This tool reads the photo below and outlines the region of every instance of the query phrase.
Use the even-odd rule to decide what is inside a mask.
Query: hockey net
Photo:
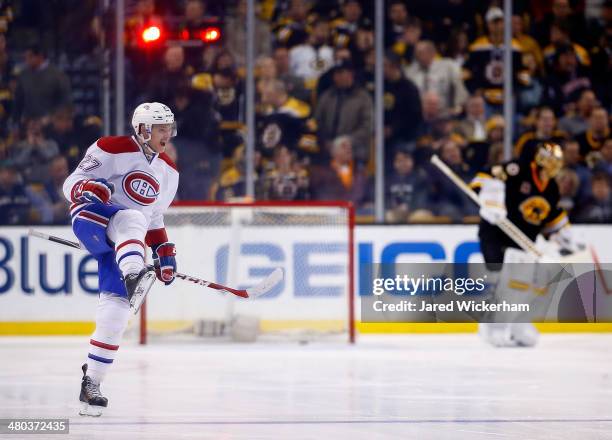
[[[318,203],[258,202],[225,204],[205,203],[196,204],[180,203],[169,209],[164,218],[169,237],[176,245],[179,272],[240,289],[254,286],[278,266],[284,270],[284,280],[262,298],[245,299],[179,280],[167,287],[157,282],[150,292],[140,314],[138,334],[141,343],[154,343],[159,340],[184,339],[218,341],[283,341],[342,340],[354,342],[353,242],[354,218],[352,206],[348,203]]]

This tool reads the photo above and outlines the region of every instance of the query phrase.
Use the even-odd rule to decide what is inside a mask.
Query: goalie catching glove
[[[74,202],[87,203],[101,203],[106,204],[110,202],[111,197],[114,192],[114,185],[103,178],[98,178],[96,179],[90,179],[79,181],[74,187],[72,191],[72,198]]]
[[[483,182],[479,194],[480,209],[479,213],[482,218],[491,224],[496,225],[508,216],[505,203],[505,184],[503,181],[496,179],[488,179]]]
[[[176,249],[174,243],[166,242],[164,243],[152,246],[152,253],[155,270],[158,279],[168,285],[174,281],[177,267],[176,260]]]

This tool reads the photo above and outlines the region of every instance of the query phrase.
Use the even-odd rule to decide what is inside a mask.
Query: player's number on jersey
[[[91,155],[88,154],[83,158],[78,167],[80,169],[86,172],[87,172],[99,167],[101,164],[101,162]]]

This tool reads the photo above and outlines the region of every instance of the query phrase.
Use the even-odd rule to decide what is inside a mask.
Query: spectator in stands
[[[340,136],[346,135],[350,137],[355,160],[360,163],[366,163],[369,159],[369,154],[373,131],[373,104],[370,96],[364,88],[355,83],[355,74],[353,65],[349,62],[344,62],[334,68],[333,79],[334,85],[322,94],[318,101],[314,116],[318,125],[320,141],[329,152],[332,140]]]
[[[393,0],[389,2],[388,11],[388,22],[385,26],[385,47],[388,48],[394,45],[402,39],[410,17],[405,2],[401,0]]]
[[[222,150],[223,158],[230,158],[235,148],[243,142],[242,132],[244,128],[244,116],[243,112],[244,106],[244,99],[243,84],[232,69],[225,69],[214,72],[213,77],[213,84],[215,96],[215,103],[216,109],[220,117],[220,125]]]
[[[332,68],[328,70],[319,77],[316,87],[315,103],[317,97],[319,97],[334,84],[333,80],[335,69]],[[334,52],[334,65],[338,65],[344,63],[352,63],[355,70],[363,75],[364,71],[360,72],[353,62],[353,52],[347,48],[337,48]],[[363,86],[364,84],[358,80],[360,79],[357,73],[355,81]]]
[[[445,56],[457,63],[462,68],[469,53],[469,38],[466,30],[462,28],[455,28],[450,33],[446,47]]]
[[[578,41],[584,40],[587,36],[584,19],[577,14],[573,13],[569,0],[553,0],[552,5],[551,12],[547,14],[541,22],[536,22],[534,27],[536,40],[543,44],[549,41],[550,33],[550,29],[553,23],[558,22],[567,22],[573,40]]]
[[[488,119],[486,125],[487,141],[492,145],[496,143],[503,143],[504,138],[505,122],[503,116],[499,115],[495,115]]]
[[[576,175],[578,179],[575,194],[577,200],[583,201],[590,189],[591,172],[584,163],[582,156],[580,154],[580,147],[578,142],[572,139],[567,139],[562,144],[564,155],[564,167],[569,170],[573,171]]]
[[[55,141],[50,140],[45,137],[41,119],[27,119],[24,124],[24,135],[22,139],[9,148],[9,156],[13,164],[22,175],[26,183],[41,183],[48,179],[48,165],[52,159],[60,153],[60,151]]]
[[[573,48],[576,58],[580,65],[586,68],[590,68],[591,62],[588,52],[585,48],[578,44],[573,42],[570,37],[569,24],[563,21],[559,21],[552,24],[550,30],[550,44],[544,48],[543,54],[548,68],[553,65],[556,48],[569,45]]]
[[[568,214],[571,221],[574,221],[575,208],[577,204],[577,199],[576,195],[579,187],[579,179],[576,173],[571,169],[564,167],[556,177],[557,184],[559,189],[560,199],[558,203],[558,206],[564,209]]]
[[[354,43],[354,38],[359,28],[372,29],[372,23],[369,17],[363,15],[362,4],[357,0],[345,0],[341,7],[341,16],[330,23],[332,31],[333,44],[336,48],[349,47]]]
[[[289,7],[285,16],[280,18],[273,28],[274,38],[275,45],[281,45],[290,48],[303,43],[308,37],[307,25],[309,24],[309,3],[305,0],[289,0]]]
[[[371,184],[364,167],[354,160],[352,140],[350,136],[342,135],[334,139],[331,148],[331,160],[329,164],[313,167],[311,174],[311,187],[314,200],[340,200],[351,201],[359,208],[371,202]]]
[[[486,126],[487,120],[485,112],[485,101],[481,95],[472,95],[468,97],[465,106],[465,117],[460,120],[454,130],[468,142],[480,142],[486,140],[487,136]]]
[[[273,52],[273,59],[275,63],[277,77],[286,84],[288,93],[300,100],[307,102],[311,102],[311,92],[305,86],[304,80],[291,73],[290,68],[289,49],[283,46],[277,46]]]
[[[438,151],[440,147],[447,137],[451,136],[453,127],[453,122],[451,118],[442,114],[440,96],[434,91],[428,91],[422,97],[422,107],[423,117],[421,125],[419,129],[416,144],[416,149],[414,155],[417,165],[423,165],[429,161],[431,154]]]
[[[606,173],[608,177],[612,178],[612,137],[608,137],[599,151],[600,153],[599,160],[593,164],[593,171],[600,171]]]
[[[151,101],[166,102],[170,102],[174,99],[174,94],[178,85],[190,80],[194,73],[193,66],[186,65],[185,60],[185,50],[180,46],[171,46],[166,49],[164,56],[164,65],[161,71],[156,72],[153,76],[147,92]]]
[[[464,159],[470,168],[470,172],[475,173],[482,170],[488,165],[496,164],[503,161],[503,142],[505,122],[501,115],[494,115],[485,122],[485,138],[479,140],[467,138],[466,143],[462,150]]]
[[[14,81],[13,63],[11,62],[7,47],[5,34],[0,33],[0,124],[5,125],[7,120],[11,116],[13,101],[13,91],[15,86]]]
[[[44,202],[40,196],[24,185],[17,170],[10,161],[6,160],[0,162],[0,225],[26,225],[40,222],[41,218],[41,211],[36,208],[43,208]]]
[[[297,156],[293,153],[284,145],[279,145],[274,152],[272,167],[268,169],[260,181],[260,185],[258,198],[266,200],[306,200],[310,199],[309,179],[308,173],[301,163],[297,160]]]
[[[526,72],[525,79],[522,85],[516,92],[517,97],[516,112],[522,116],[528,115],[532,110],[541,105],[545,95],[545,80],[538,68],[535,57],[531,52],[523,53],[522,60]]]
[[[309,162],[318,160],[320,151],[316,136],[316,125],[311,118],[311,109],[309,105],[288,95],[285,85],[281,80],[273,79],[262,83],[261,92],[261,110],[257,116],[257,148],[265,158],[271,158],[276,148],[281,145],[286,146],[291,152],[299,155],[300,159],[304,159]]]
[[[600,155],[598,158],[599,160],[594,163],[594,170],[603,172],[612,178],[612,137],[608,137],[604,143],[600,150]]]
[[[225,49],[221,49],[216,53],[212,63],[211,71],[216,71],[226,69],[231,69],[236,70],[239,74],[237,67],[236,60],[234,56],[229,50]]]
[[[356,33],[354,38],[354,42],[349,49],[351,53],[351,58],[358,71],[360,71],[365,68],[366,61],[365,59],[372,50],[374,50],[375,43],[374,38],[374,31],[370,29],[359,28]],[[340,51],[343,48],[337,48],[336,52]],[[338,59],[336,56],[336,62]]]
[[[49,62],[39,45],[31,45],[25,52],[25,68],[19,75],[17,79],[13,111],[13,122],[18,123],[24,118],[44,118],[59,108],[71,104],[71,91],[68,77],[55,66]]]
[[[447,58],[443,58],[437,53],[434,43],[428,40],[422,40],[416,44],[414,56],[415,60],[405,71],[407,76],[418,88],[422,95],[429,90],[435,90],[441,99],[442,112],[447,115],[455,115],[459,114],[468,96],[467,90],[464,85],[460,70],[456,63]]]
[[[384,82],[385,98],[384,131],[386,150],[390,152],[400,146],[406,147],[409,142],[414,144],[422,119],[422,112],[419,91],[413,81],[404,77],[401,68],[401,62],[398,56],[391,52],[384,58]]]
[[[334,59],[332,47],[327,44],[329,39],[329,24],[322,19],[318,19],[313,23],[311,31],[307,41],[290,49],[289,55],[290,61],[290,70],[292,74],[304,80],[307,88],[313,90],[316,86],[316,82],[320,76],[332,67]]]
[[[428,203],[429,193],[429,183],[424,172],[420,169],[415,167],[414,160],[411,154],[402,150],[397,150],[393,159],[393,170],[385,180],[386,193],[385,198],[385,221],[392,223],[406,223],[415,212],[422,214],[433,215],[429,209]]]
[[[556,118],[553,110],[549,107],[540,107],[535,113],[535,129],[526,132],[516,141],[514,152],[514,157],[524,157],[530,160],[535,153],[537,146],[540,142],[549,141],[556,143],[561,143],[567,136],[567,134],[556,129]]]
[[[541,48],[537,41],[531,36],[525,32],[525,21],[524,17],[518,14],[514,14],[512,17],[512,38],[516,39],[522,48],[524,55],[530,54],[534,58],[535,66],[535,71],[540,75],[544,75],[544,59]]]
[[[587,130],[588,126],[588,121],[593,110],[598,104],[595,94],[591,89],[584,89],[575,104],[574,108],[567,112],[559,121],[559,128],[572,136],[575,136]]]
[[[583,158],[587,160],[590,153],[599,150],[603,145],[606,139],[611,136],[607,110],[602,107],[599,107],[592,110],[591,114],[588,121],[588,127],[586,131],[576,136],[576,140],[580,143],[580,152]]]
[[[172,100],[167,102],[171,102],[177,126],[177,139],[184,140],[195,143],[200,147],[212,153],[219,149],[219,116],[214,107],[214,98],[212,93],[192,89],[187,81],[182,81],[184,82],[175,84],[176,89]],[[175,140],[175,143],[180,143]]]
[[[101,121],[96,117],[92,116],[85,118],[75,116],[74,109],[70,106],[58,108],[51,116],[50,123],[44,129],[44,134],[46,138],[56,143],[59,148],[59,153],[68,159],[68,169],[74,170],[81,160],[84,152],[91,144],[101,136]]]
[[[232,158],[232,166],[223,172],[218,180],[214,182],[211,188],[211,199],[218,201],[230,201],[238,199],[245,196],[246,192],[245,146],[241,145],[235,149]]]
[[[603,31],[596,44],[591,50],[592,64],[591,75],[594,89],[598,98],[604,107],[610,109],[612,105],[612,89],[609,80],[612,76],[612,0],[607,0],[608,5],[605,9],[609,15],[608,22]]]
[[[593,88],[585,67],[579,64],[573,47],[570,45],[561,45],[556,47],[555,53],[553,59],[553,64],[552,71],[547,74],[546,83],[545,99],[557,114],[563,114],[566,110],[566,106],[571,103],[576,101],[583,90]]]
[[[239,0],[235,12],[226,16],[224,20],[224,44],[227,49],[234,54],[238,66],[244,68],[246,64],[246,45],[247,39],[245,22],[246,23],[247,4],[246,0]],[[257,13],[255,15],[255,33],[254,40],[256,56],[270,53],[272,40],[272,35],[268,23],[261,19]]]
[[[578,211],[576,217],[576,222],[593,223],[612,223],[612,194],[610,188],[610,179],[608,175],[604,173],[594,173],[591,180],[591,195],[585,203],[578,207]]]
[[[432,200],[436,215],[449,217],[452,221],[463,221],[464,216],[477,215],[477,210],[476,205],[444,175],[436,169],[436,171],[432,171]],[[469,182],[473,175],[471,173],[467,164],[463,161],[460,146],[449,137],[442,142],[439,153],[441,160],[445,162],[463,181]]]
[[[477,91],[482,91],[487,107],[487,115],[502,112],[504,71],[503,55],[504,33],[503,11],[497,7],[492,7],[487,12],[485,17],[488,31],[486,35],[478,38],[470,45],[468,58],[464,65],[464,77],[466,85],[471,94]],[[518,42],[513,40],[512,50],[513,66],[513,80],[517,85],[525,82],[526,76],[522,64],[522,51]]]
[[[402,37],[392,46],[391,50],[401,58],[404,64],[408,65],[413,62],[415,46],[420,41],[422,34],[422,25],[420,20],[416,18],[411,18],[405,28]]]
[[[51,213],[48,223],[57,225],[66,224],[70,224],[70,217],[69,204],[66,199],[63,192],[63,185],[70,172],[67,159],[63,156],[55,156],[49,164],[48,179],[44,184],[44,189],[43,196],[48,205],[48,209]]]

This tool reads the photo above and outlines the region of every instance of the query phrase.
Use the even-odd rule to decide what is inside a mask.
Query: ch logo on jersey
[[[160,186],[159,182],[151,175],[142,171],[137,170],[129,173],[124,177],[122,184],[123,189],[127,196],[133,201],[141,205],[151,205],[156,201],[159,194]]]

